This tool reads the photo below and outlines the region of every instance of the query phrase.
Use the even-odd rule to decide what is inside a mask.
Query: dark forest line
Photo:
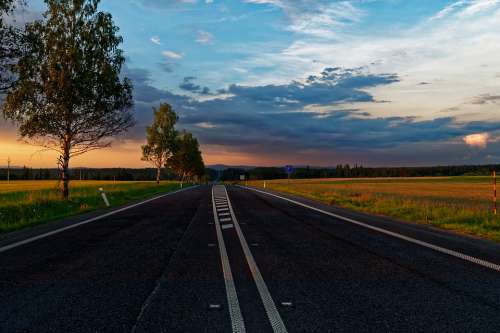
[[[289,177],[293,179],[324,178],[350,178],[373,177],[428,177],[451,176],[489,176],[492,170],[500,170],[500,165],[471,165],[449,166],[413,167],[370,167],[343,165],[339,165],[333,168],[297,167]],[[156,169],[152,168],[72,168],[69,173],[72,180],[108,180],[131,181],[151,181],[156,179]],[[273,179],[281,179],[288,178],[284,167],[257,167],[249,169],[227,167],[223,170],[218,170],[206,167],[204,180],[209,181],[221,180],[226,181],[232,181],[239,180],[241,175],[250,180]],[[21,167],[23,168],[10,168],[10,180],[54,180],[59,179],[59,171],[54,169]],[[172,170],[167,169],[162,171],[162,179],[169,180],[177,180],[178,176]],[[0,180],[7,180],[7,168],[0,168]]]

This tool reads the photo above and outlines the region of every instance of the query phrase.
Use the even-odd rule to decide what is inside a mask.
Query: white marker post
[[[497,213],[497,183],[496,170],[493,170],[493,213],[496,217]]]
[[[101,195],[107,207],[111,206],[110,205],[110,204],[104,191],[103,188],[99,188],[99,190],[101,193]]]

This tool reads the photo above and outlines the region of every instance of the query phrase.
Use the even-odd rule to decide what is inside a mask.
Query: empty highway
[[[357,213],[295,197],[243,187],[215,185],[190,188],[116,210],[90,214],[8,235],[0,240],[0,332],[360,332],[457,331],[480,332],[500,332],[500,246],[493,242],[462,236],[428,227]]]

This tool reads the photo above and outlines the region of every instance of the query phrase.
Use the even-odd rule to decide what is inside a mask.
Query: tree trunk
[[[69,196],[69,165],[70,157],[69,148],[64,150],[64,154],[61,158],[60,164],[61,170],[61,175],[62,187],[61,189],[63,198],[66,200]]]
[[[158,186],[160,184],[161,168],[162,167],[157,167],[156,182]]]

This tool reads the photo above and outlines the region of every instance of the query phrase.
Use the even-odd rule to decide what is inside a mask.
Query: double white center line
[[[233,332],[245,332],[245,326],[239,303],[223,237],[222,230],[230,228],[229,225],[234,226],[240,242],[251,273],[264,306],[266,313],[274,332],[279,333],[286,333],[287,330],[273,300],[252,254],[242,231],[236,218],[227,193],[225,186],[217,185],[212,188],[212,196],[214,217],[216,230],[220,252],[228,302]],[[229,210],[229,214],[225,213]]]

